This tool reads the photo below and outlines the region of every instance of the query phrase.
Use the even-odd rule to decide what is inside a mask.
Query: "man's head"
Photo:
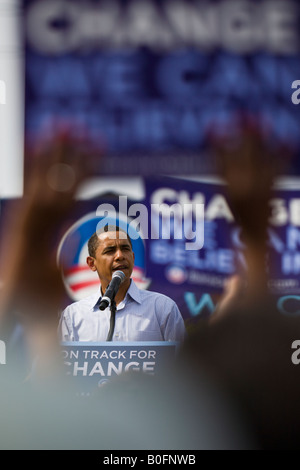
[[[115,226],[105,225],[104,227],[93,234],[88,241],[88,252],[89,256],[94,257],[95,257],[96,251],[101,241],[99,237],[102,233],[104,233],[108,234],[110,239],[116,239],[119,233],[120,233],[121,238],[122,236],[125,240],[127,238],[130,244],[130,245],[132,249],[132,242],[127,232],[119,227],[120,226]]]
[[[102,286],[106,288],[112,277],[113,272],[117,270],[123,271],[126,277],[124,283],[129,284],[134,264],[134,254],[132,250],[132,244],[130,238],[126,232],[118,227],[114,226],[106,226],[100,231],[98,231],[92,235],[88,243],[89,256],[87,258],[87,263],[91,270],[97,272]]]

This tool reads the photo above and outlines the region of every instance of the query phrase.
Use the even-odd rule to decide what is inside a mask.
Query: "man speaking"
[[[134,264],[134,254],[131,241],[127,233],[117,227],[106,226],[102,232],[95,233],[89,238],[87,264],[91,270],[97,272],[100,282],[100,290],[95,294],[70,305],[63,311],[60,323],[61,341],[81,341],[92,342],[115,341],[173,341],[182,342],[185,335],[185,328],[183,319],[175,302],[168,297],[162,294],[139,289],[131,278]]]

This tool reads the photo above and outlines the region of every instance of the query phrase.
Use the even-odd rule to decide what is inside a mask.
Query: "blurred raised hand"
[[[214,137],[213,142],[213,147],[217,157],[220,173],[226,184],[226,192],[231,209],[235,219],[241,230],[241,239],[245,245],[245,255],[247,263],[247,274],[246,279],[238,280],[236,275],[224,291],[224,295],[219,305],[219,310],[225,306],[227,307],[242,296],[244,300],[254,299],[258,296],[267,294],[267,249],[268,227],[271,210],[270,201],[274,180],[283,170],[285,164],[290,161],[291,151],[272,141],[271,135],[266,135],[252,119],[242,118],[238,129],[231,136]]]
[[[46,344],[45,338],[41,341],[40,331],[48,331],[51,339],[55,338],[59,310],[64,293],[64,288],[59,269],[56,262],[56,250],[61,228],[74,206],[75,196],[81,183],[91,174],[93,163],[93,152],[86,138],[77,138],[66,128],[49,137],[42,139],[34,144],[27,144],[25,150],[25,162],[24,195],[21,200],[10,203],[4,215],[5,231],[1,246],[1,278],[3,282],[0,300],[0,332],[8,338],[17,322],[31,333],[38,331],[37,341]]]
[[[195,334],[190,336],[184,346],[184,364],[192,364],[193,379],[204,370],[215,382],[217,390],[223,390],[225,396],[230,396],[233,403],[238,405],[237,413],[248,428],[254,439],[254,446],[263,449],[297,449],[300,433],[300,408],[297,406],[300,388],[300,377],[299,372],[290,359],[293,341],[300,336],[300,316],[281,315],[277,308],[277,298],[268,292],[267,238],[273,182],[286,163],[293,156],[292,149],[285,149],[276,142],[271,142],[255,123],[250,121],[237,132],[228,137],[214,139],[214,148],[217,153],[220,173],[226,184],[228,200],[237,223],[241,228],[242,237],[245,247],[247,270],[244,276],[236,275],[229,279],[225,286],[223,295],[209,321],[199,322],[199,327]]]

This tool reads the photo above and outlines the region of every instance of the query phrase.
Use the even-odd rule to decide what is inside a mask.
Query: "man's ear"
[[[89,256],[88,256],[86,260],[87,263],[89,267],[92,271],[96,271],[95,260],[93,257]]]

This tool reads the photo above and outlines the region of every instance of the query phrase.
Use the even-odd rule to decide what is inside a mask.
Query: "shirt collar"
[[[91,301],[91,310],[96,310],[99,306],[102,296],[100,290],[100,296],[98,292],[92,296]]]
[[[125,301],[127,296],[129,296],[135,301],[140,304],[142,303],[140,293],[138,288],[132,279],[131,278],[131,282],[125,297]],[[91,308],[92,310],[96,310],[99,306],[102,296],[100,290],[100,297],[98,292],[92,296],[91,301]]]
[[[140,304],[142,303],[141,301],[141,297],[140,292],[134,281],[131,278],[131,282],[128,290],[126,294],[127,295],[128,295],[135,301]]]

